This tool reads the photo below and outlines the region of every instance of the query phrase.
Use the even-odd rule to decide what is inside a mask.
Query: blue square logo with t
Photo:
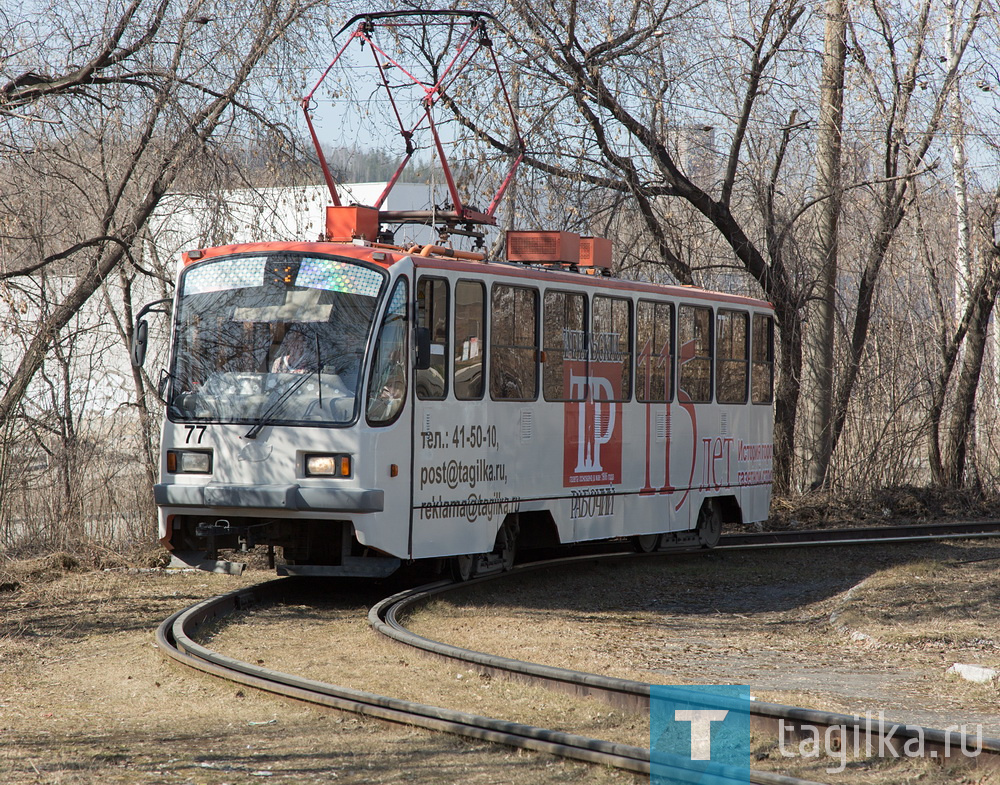
[[[755,751],[753,702],[749,687],[734,685],[662,686],[652,684],[650,695],[650,728],[651,782],[655,785],[672,785],[676,783],[731,783],[750,782]]]

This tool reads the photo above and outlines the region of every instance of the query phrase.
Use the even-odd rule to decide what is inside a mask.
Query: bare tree
[[[244,181],[238,162],[258,181],[263,174],[263,157],[250,158],[252,150],[288,150],[284,113],[294,109],[304,71],[315,63],[301,61],[300,45],[310,26],[325,31],[331,3],[318,0],[273,0],[220,4],[207,0],[131,0],[127,5],[64,2],[49,10],[32,6],[8,12],[10,24],[0,71],[0,311],[11,332],[0,343],[0,487],[8,499],[19,495],[20,506],[4,503],[0,523],[16,514],[18,531],[40,519],[30,505],[49,498],[63,505],[48,520],[64,522],[60,536],[80,537],[64,526],[103,515],[105,503],[92,495],[117,493],[147,518],[151,511],[147,482],[111,483],[115,475],[141,455],[146,481],[153,480],[155,431],[149,401],[156,381],[137,374],[117,380],[118,398],[97,404],[92,394],[111,385],[102,355],[126,357],[135,299],[172,290],[172,261],[156,258],[151,222],[168,192],[184,187],[207,197],[214,188]],[[36,464],[56,469],[64,481],[49,494],[36,493],[51,472],[35,473]],[[115,405],[138,413],[140,439],[118,427],[123,419]],[[131,380],[134,400],[122,399]],[[115,340],[101,322],[114,324]]]
[[[757,193],[768,206],[763,215],[741,218],[748,165],[748,143],[755,121],[763,112],[773,116],[775,102],[768,99],[763,110],[758,104],[773,92],[782,92],[779,62],[806,10],[798,0],[773,0],[728,16],[699,3],[653,3],[637,0],[616,10],[608,21],[603,11],[586,3],[512,3],[505,19],[522,75],[520,101],[527,118],[548,117],[548,131],[559,139],[540,143],[538,123],[525,162],[544,173],[625,195],[650,240],[650,262],[664,266],[681,283],[694,283],[708,270],[722,266],[747,275],[774,304],[781,329],[780,375],[776,399],[776,482],[788,486],[800,376],[802,282],[786,265],[792,223],[801,215],[790,204],[779,205],[778,184],[796,126],[794,119],[786,125],[779,144],[768,149],[774,157],[763,165]],[[685,80],[697,81],[700,70],[718,68],[723,79],[736,61],[742,78],[726,87],[730,104],[713,108],[730,122],[728,149],[719,157],[712,148],[701,151],[701,160],[685,141],[707,122],[671,116],[671,93]],[[685,227],[690,237],[691,221],[704,223],[727,247],[735,263],[715,257],[690,263],[672,204],[687,205]],[[671,55],[670,42],[691,42],[694,28],[706,39],[705,61],[695,64]],[[460,120],[498,150],[513,154],[503,135],[465,114]],[[708,40],[727,42],[732,48],[724,54],[707,55]],[[692,155],[683,161],[682,146]]]
[[[0,423],[5,422],[42,364],[54,336],[130,255],[151,215],[191,158],[200,152],[225,123],[231,129],[253,118],[254,112],[244,101],[248,79],[280,39],[316,4],[278,1],[225,8],[227,21],[217,26],[213,7],[199,0],[185,4],[164,0],[147,12],[141,0],[135,0],[103,29],[90,36],[86,30],[60,29],[35,44],[39,51],[59,38],[64,59],[51,74],[28,70],[12,75],[0,91],[0,113],[8,118],[7,143],[12,156],[37,173],[39,129],[57,128],[42,137],[44,165],[81,147],[88,131],[105,180],[99,194],[84,194],[94,216],[84,232],[70,227],[39,239],[33,261],[24,238],[6,237],[9,246],[21,239],[20,263],[9,263],[0,280],[26,276],[55,263],[73,261],[76,283],[52,312],[38,327],[0,397]],[[71,190],[80,187],[72,172],[51,175]],[[30,149],[17,148],[19,131],[32,130]],[[233,111],[245,114],[238,120]]]
[[[965,118],[966,106],[972,106],[971,115],[982,113],[984,102],[989,110],[983,120],[983,130],[994,125],[997,107],[979,99],[972,100],[957,85],[950,106],[949,126],[952,161],[955,233],[954,250],[954,278],[951,291],[940,296],[941,330],[941,362],[932,386],[931,402],[928,413],[929,433],[929,461],[934,483],[947,488],[963,487],[970,479],[969,464],[974,445],[976,401],[980,392],[989,328],[1000,286],[996,233],[999,191],[988,198],[976,193],[969,180],[966,138],[969,129]],[[959,5],[953,0],[947,4],[946,54],[950,64],[955,58]],[[988,153],[994,157],[1000,148],[993,133],[981,131]],[[973,243],[972,214],[975,207],[979,212],[977,242]],[[988,82],[979,78],[978,85],[987,92],[992,92]],[[985,74],[990,75],[993,67],[984,59]],[[994,25],[991,31],[993,44],[1000,29]],[[944,300],[948,295],[955,305],[952,312]]]
[[[954,44],[952,57],[946,60],[944,69],[934,68],[937,61],[930,46],[932,0],[923,0],[915,23],[908,29],[898,27],[899,23],[879,3],[873,6],[882,50],[877,54],[859,39],[855,26],[852,47],[855,62],[865,79],[881,113],[883,144],[879,149],[882,161],[878,191],[879,202],[873,236],[860,275],[849,333],[849,350],[837,394],[832,431],[831,450],[835,450],[842,433],[869,336],[873,306],[883,266],[913,193],[913,186],[928,165],[928,154],[941,128],[943,117],[956,81],[963,56],[979,23],[981,3],[977,0],[969,12],[961,35]],[[876,62],[888,62],[888,75],[876,73]],[[918,98],[932,89],[929,100]],[[906,52],[899,51],[903,42],[908,43]]]
[[[850,22],[850,107],[852,124],[880,128],[853,180],[841,183],[860,233],[848,241],[859,263],[822,279],[804,261],[830,255],[839,186],[814,168],[818,143],[808,94],[818,95],[821,58],[812,46],[817,22],[798,1],[716,5],[633,2],[608,15],[588,2],[514,3],[504,17],[522,72],[521,102],[528,117],[547,117],[551,136],[537,125],[525,161],[540,172],[625,195],[651,250],[645,260],[668,269],[679,283],[715,283],[721,270],[742,271],[774,305],[780,329],[779,379],[775,405],[775,480],[778,488],[790,488],[806,331],[824,348],[814,363],[825,375],[809,394],[835,395],[833,409],[821,406],[811,418],[821,439],[807,485],[822,485],[842,434],[865,357],[883,269],[920,179],[928,177],[945,110],[982,13],[978,0],[964,9],[950,58],[941,59],[934,37],[936,4],[925,0],[915,14],[879,2],[855,10]],[[725,150],[713,156],[718,174],[706,176],[705,158],[691,160],[679,141],[695,127],[713,131],[726,140]],[[833,362],[831,318],[803,320],[805,303],[813,296],[832,306],[835,291],[846,347]],[[474,116],[462,120],[498,150],[512,153],[502,134]],[[821,222],[828,227],[818,249],[810,244]],[[727,247],[703,242],[707,229]],[[839,384],[833,385],[833,367],[841,369]],[[852,152],[862,139],[852,130]]]
[[[812,490],[821,487],[825,480],[832,452],[831,430],[833,391],[835,312],[838,275],[838,227],[841,205],[841,142],[844,106],[844,78],[846,54],[846,10],[844,0],[826,0],[823,66],[819,88],[820,94],[817,140],[816,191],[820,216],[818,220],[816,290],[811,303],[810,328],[805,332],[803,389],[805,404],[802,408],[806,483]]]

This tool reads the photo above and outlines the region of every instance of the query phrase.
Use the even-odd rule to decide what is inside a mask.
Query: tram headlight
[[[305,456],[305,476],[310,477],[350,477],[352,473],[352,459],[350,455],[342,454],[311,454]]]
[[[168,450],[166,455],[167,471],[176,474],[212,474],[212,452],[208,450]]]

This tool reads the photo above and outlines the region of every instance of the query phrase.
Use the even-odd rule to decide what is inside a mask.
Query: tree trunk
[[[843,0],[826,0],[825,48],[820,88],[820,116],[817,140],[817,177],[816,188],[820,216],[817,234],[818,265],[815,292],[809,309],[810,314],[803,338],[803,398],[802,402],[805,478],[807,487],[814,489],[824,485],[831,457],[832,444],[833,360],[836,288],[838,269],[838,223],[841,206],[841,143],[846,42],[845,8]]]
[[[781,325],[778,335],[779,347],[777,383],[775,395],[772,480],[776,493],[786,493],[790,492],[793,463],[796,419],[800,393],[800,378],[802,362],[801,313],[797,308],[784,306],[779,302],[775,302],[776,321]]]
[[[960,488],[964,483],[969,441],[972,430],[976,399],[985,351],[989,323],[1000,287],[1000,271],[994,257],[991,261],[989,272],[983,276],[983,285],[973,293],[974,300],[970,303],[971,317],[962,355],[950,420],[940,457],[941,471],[940,479],[945,487]]]

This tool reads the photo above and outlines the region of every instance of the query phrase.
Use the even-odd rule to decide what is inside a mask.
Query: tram
[[[442,245],[397,246],[385,229],[391,222],[444,220],[442,232],[477,237],[476,225],[496,225],[493,213],[512,172],[485,213],[464,206],[442,155],[452,203],[432,216],[388,212],[375,206],[342,205],[324,164],[332,200],[321,241],[254,243],[192,250],[184,253],[172,309],[171,346],[162,392],[167,407],[161,437],[160,481],[154,487],[161,543],[184,562],[204,564],[224,549],[266,548],[280,574],[381,578],[412,562],[441,559],[459,579],[512,566],[517,549],[628,537],[643,552],[678,543],[712,547],[724,522],[762,521],[768,516],[771,488],[775,315],[765,301],[689,287],[662,286],[611,278],[611,242],[564,231],[509,231],[503,260]],[[364,15],[353,36],[375,49],[374,23],[399,21],[395,14]],[[137,317],[132,362],[144,359],[151,303]],[[437,12],[469,23],[469,39],[488,48],[481,14]],[[322,148],[309,121],[321,164]],[[438,93],[428,89],[427,112]]]
[[[281,573],[383,577],[413,559],[451,558],[460,577],[511,563],[515,548],[631,536],[642,551],[676,540],[715,545],[723,521],[760,521],[768,516],[772,454],[774,313],[764,301],[692,288],[658,286],[604,277],[607,259],[579,260],[580,248],[608,246],[564,232],[511,232],[506,262],[454,257],[441,248],[391,248],[370,241],[250,244],[188,251],[178,280],[162,440],[161,480],[155,487],[162,544],[183,554],[263,545],[282,548]]]

